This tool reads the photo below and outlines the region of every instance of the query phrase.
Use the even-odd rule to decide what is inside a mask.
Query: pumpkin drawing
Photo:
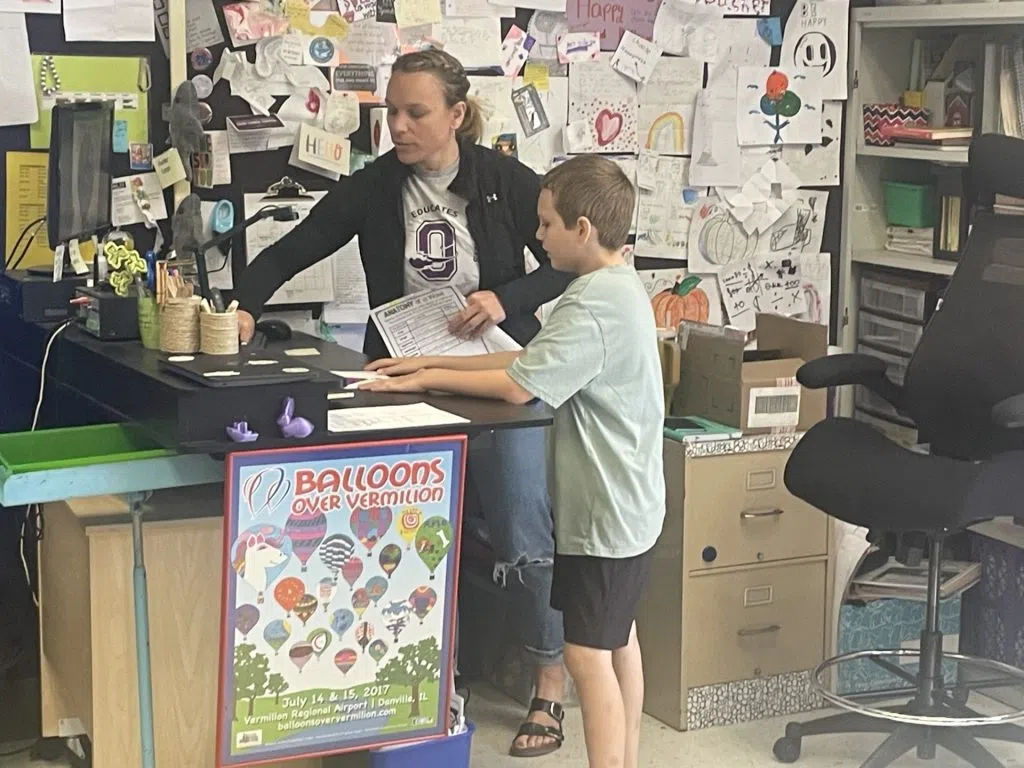
[[[707,323],[709,319],[710,303],[707,293],[698,286],[702,279],[695,275],[688,275],[671,288],[660,292],[653,297],[651,301],[657,327],[662,328],[676,328],[684,320]]]

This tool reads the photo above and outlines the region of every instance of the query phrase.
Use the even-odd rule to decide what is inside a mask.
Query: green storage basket
[[[177,455],[175,451],[162,448],[136,428],[121,424],[101,425],[0,434],[0,466],[8,475],[154,458]]]
[[[915,228],[929,228],[934,225],[935,207],[933,186],[928,185],[889,181],[883,181],[886,218],[888,225]]]

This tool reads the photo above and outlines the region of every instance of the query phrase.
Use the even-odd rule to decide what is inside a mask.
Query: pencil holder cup
[[[201,312],[199,317],[200,331],[200,350],[203,354],[216,355],[230,355],[237,354],[239,350],[239,334],[237,313],[233,311],[219,313]]]
[[[165,353],[176,354],[194,354],[200,350],[200,331],[199,327],[200,301],[198,297],[183,298],[169,299],[164,303],[160,312],[159,330],[160,350]]]
[[[138,298],[138,320],[140,337],[143,345],[146,349],[155,350],[160,350],[160,324],[159,307],[154,296],[147,296]]]

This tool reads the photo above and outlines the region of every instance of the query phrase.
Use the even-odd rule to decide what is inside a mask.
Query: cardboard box
[[[780,431],[804,431],[826,417],[827,390],[806,390],[795,381],[796,372],[804,362],[827,355],[827,330],[825,326],[775,315],[759,314],[756,320],[757,352],[744,353],[745,335],[730,329],[686,323],[680,329],[680,377],[671,408],[671,414],[699,416],[741,429],[747,434],[759,434]]]

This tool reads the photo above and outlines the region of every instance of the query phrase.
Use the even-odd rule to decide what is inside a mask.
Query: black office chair
[[[863,354],[844,354],[814,360],[801,367],[796,378],[808,389],[858,384],[869,388],[915,422],[922,443],[930,444],[930,455],[905,449],[862,422],[846,418],[829,419],[814,426],[796,445],[785,470],[785,485],[795,495],[840,520],[867,528],[872,542],[894,534],[915,534],[927,540],[928,576],[926,623],[921,635],[921,650],[862,651],[830,659],[816,669],[814,685],[826,701],[848,711],[806,723],[790,723],[773,748],[777,760],[788,763],[799,759],[803,737],[843,733],[889,733],[861,768],[884,768],[915,748],[920,759],[933,760],[939,745],[977,768],[1002,768],[1002,764],[976,740],[980,738],[1024,744],[1024,729],[1010,723],[1024,718],[1024,711],[985,718],[966,706],[966,697],[982,683],[946,684],[943,662],[975,663],[995,680],[1021,686],[1024,673],[1009,665],[944,652],[939,625],[939,585],[944,544],[950,536],[978,522],[1002,516],[1020,516],[1024,497],[1024,217],[997,215],[983,209],[996,192],[1024,198],[1024,141],[986,134],[971,144],[967,181],[969,198],[978,204],[973,229],[942,303],[928,324],[909,365],[902,388],[887,378],[885,362]],[[829,690],[822,678],[838,664],[867,659],[909,684],[917,693],[905,706],[873,708]],[[920,658],[916,675],[887,659],[903,660]]]

